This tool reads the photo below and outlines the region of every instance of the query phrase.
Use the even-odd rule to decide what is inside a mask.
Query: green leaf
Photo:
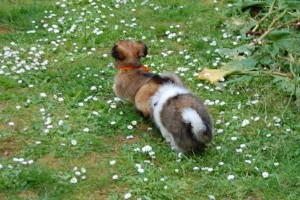
[[[245,9],[247,9],[253,7],[264,7],[268,5],[269,4],[265,1],[252,1],[248,0],[250,1],[246,1],[238,3],[237,2],[237,6],[244,10]]]
[[[232,58],[236,58],[237,57],[241,54],[244,54],[246,51],[248,55],[251,55],[255,48],[254,46],[250,46],[249,44],[245,44],[245,45],[237,47],[238,48],[230,49],[226,48],[220,49],[218,53],[220,54],[218,55],[224,56],[228,56]]]
[[[291,15],[298,18],[300,17],[300,10],[299,12],[300,9],[295,12],[290,13],[290,15]]]
[[[294,0],[287,0],[287,4],[288,8],[298,10],[300,10],[300,1],[299,0],[295,1],[296,0],[292,1]]]
[[[274,30],[269,33],[269,37],[272,42],[274,42],[274,44],[282,48],[288,49],[294,51],[299,52],[300,48],[300,34],[294,33],[290,31],[286,30]]]

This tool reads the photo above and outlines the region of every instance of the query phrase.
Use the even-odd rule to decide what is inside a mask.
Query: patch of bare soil
[[[1,25],[0,23],[0,34],[2,34],[7,33],[12,31],[12,29],[4,25]]]

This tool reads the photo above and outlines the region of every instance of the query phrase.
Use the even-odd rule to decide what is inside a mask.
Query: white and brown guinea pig
[[[186,88],[180,85],[169,83],[161,86],[151,99],[151,106],[155,123],[160,130],[162,135],[169,143],[173,149],[179,152],[183,152],[184,153],[192,151],[196,152],[198,151],[202,151],[213,138],[211,118],[203,103]]]

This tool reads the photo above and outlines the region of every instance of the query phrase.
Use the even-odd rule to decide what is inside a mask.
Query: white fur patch
[[[159,89],[154,95],[151,99],[151,106],[153,110],[153,114],[154,120],[162,135],[170,144],[172,148],[175,148],[176,150],[180,150],[175,143],[172,134],[163,126],[160,114],[162,110],[165,103],[171,98],[176,96],[180,94],[189,94],[190,92],[188,89],[184,88],[184,87],[169,83],[162,86]]]
[[[191,123],[192,129],[192,131],[195,137],[200,141],[204,143],[205,143],[205,139],[201,138],[203,137],[203,133],[206,131],[206,127],[202,119],[196,111],[197,110],[195,110],[191,108],[184,108],[182,112],[182,116],[185,123]]]

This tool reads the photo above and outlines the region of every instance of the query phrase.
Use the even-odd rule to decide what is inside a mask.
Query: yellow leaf
[[[228,75],[232,73],[232,71],[227,69],[223,67],[222,67],[218,69],[212,69],[204,68],[202,72],[199,73],[198,78],[201,80],[207,80],[211,83],[214,84],[212,83],[218,82],[222,79]]]
[[[232,74],[248,71],[253,69],[256,63],[257,62],[250,59],[238,58],[236,58],[236,59],[229,62],[218,69],[214,69],[204,68],[202,72],[199,73],[198,78],[201,80],[206,80],[213,84],[219,81],[225,77]]]

